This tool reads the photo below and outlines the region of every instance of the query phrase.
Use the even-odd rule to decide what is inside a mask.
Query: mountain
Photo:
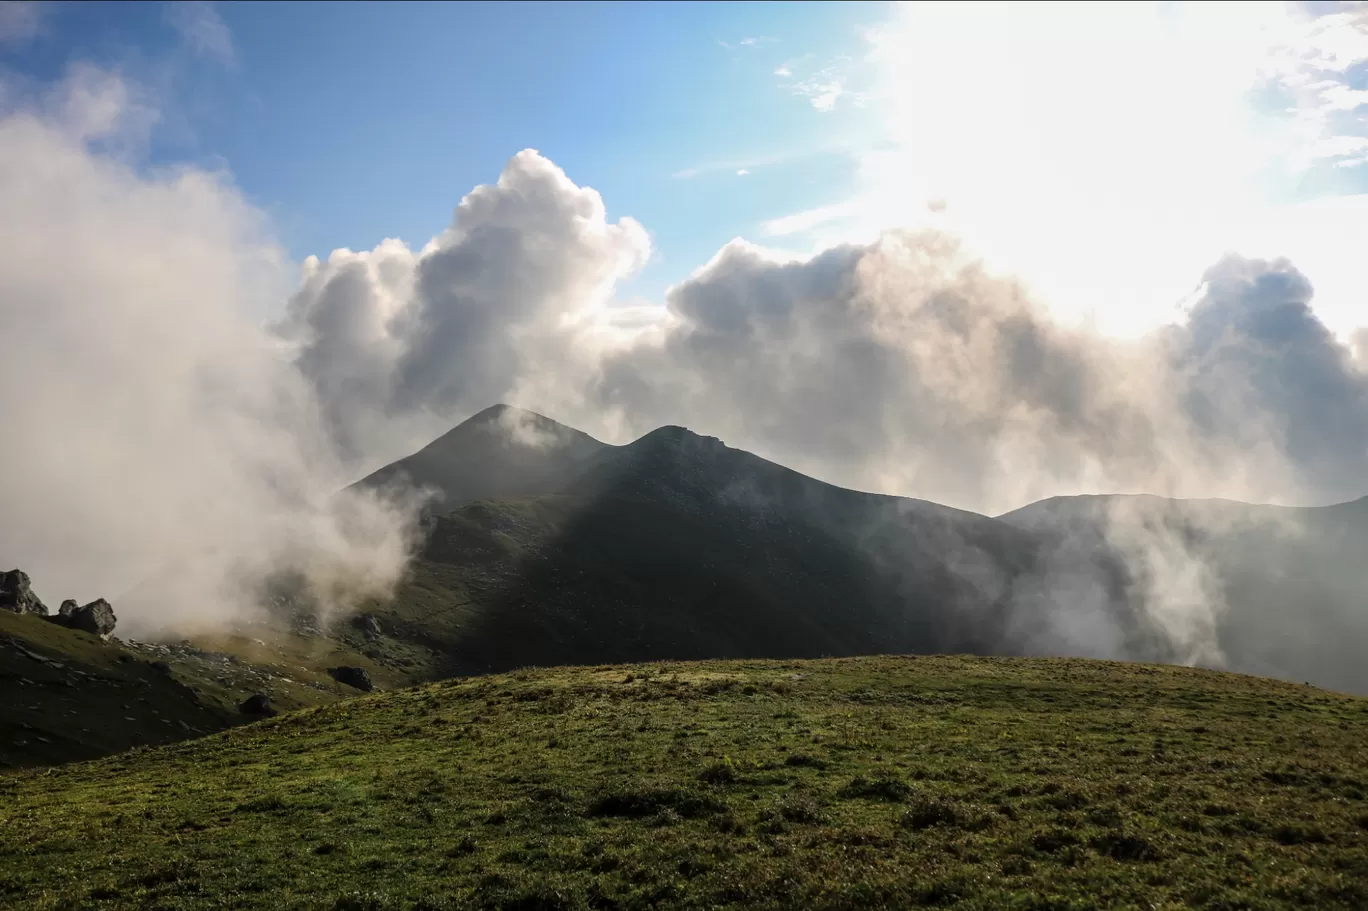
[[[422,477],[447,491],[409,576],[394,603],[374,607],[393,633],[368,651],[378,661],[403,659],[414,675],[435,677],[543,665],[649,660],[949,652],[1093,656],[1176,663],[1197,662],[1368,693],[1368,671],[1358,668],[1357,647],[1368,639],[1363,606],[1366,501],[1309,511],[1219,501],[1174,501],[1156,497],[1055,498],[994,519],[916,499],[839,489],[681,427],[662,427],[625,446],[608,446],[538,415],[499,407],[482,413],[423,451]],[[528,445],[508,429],[531,422],[540,437],[566,446]]]
[[[1288,683],[1200,670],[1079,660],[887,657],[820,661],[743,661],[528,670],[377,694],[236,728],[218,736],[50,770],[0,776],[0,903],[9,908],[460,909],[807,909],[841,911],[952,906],[962,910],[1099,908],[1356,909],[1368,908],[1368,777],[1361,760],[1368,737],[1368,701]]]
[[[1128,565],[1143,564],[1153,553],[1179,553],[1189,573],[1204,577],[1218,608],[1215,635],[1229,666],[1240,671],[1306,681],[1349,691],[1368,692],[1368,670],[1362,664],[1363,648],[1368,642],[1368,498],[1330,506],[1305,508],[1256,505],[1226,500],[1179,500],[1150,496],[1054,497],[1002,516],[1003,521],[1073,548],[1093,560],[1114,560]]]
[[[1056,635],[1047,576],[1058,572],[1047,537],[991,518],[925,501],[857,492],[829,485],[682,428],[665,426],[623,447],[605,447],[559,466],[566,480],[553,492],[478,500],[434,518],[408,579],[393,602],[375,608],[393,634],[378,650],[403,642],[424,648],[426,672],[434,676],[496,671],[523,666],[652,660],[952,652],[983,654],[1078,653],[1079,647]],[[1176,656],[1136,602],[1121,591],[1121,571],[1101,555],[1086,571],[1108,593],[1098,607],[1126,642],[1126,656],[1174,661]]]
[[[429,508],[438,512],[484,498],[513,497],[557,490],[571,478],[584,462],[609,447],[588,435],[533,412],[497,404],[478,413],[412,455],[384,467],[357,482],[357,487],[382,489],[392,485],[411,486],[429,490],[434,494]]]

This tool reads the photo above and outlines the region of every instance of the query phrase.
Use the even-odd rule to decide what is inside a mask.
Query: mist
[[[261,582],[283,569],[301,572],[325,611],[388,592],[402,570],[410,541],[407,508],[371,495],[336,492],[349,479],[313,391],[262,321],[288,292],[292,273],[262,214],[244,202],[227,175],[195,169],[140,170],[132,163],[155,115],[116,74],[78,67],[59,86],[35,98],[8,93],[0,133],[0,291],[0,416],[6,431],[0,485],[0,562],[24,568],[44,601],[111,599],[118,614],[120,635],[193,631],[255,616]]]

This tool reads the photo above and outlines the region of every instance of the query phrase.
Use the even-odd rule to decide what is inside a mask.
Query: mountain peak
[[[469,417],[458,426],[472,425],[499,422],[511,421],[515,422],[530,421],[557,423],[543,415],[529,410],[502,403],[497,403],[486,408]]]
[[[437,492],[434,504],[447,509],[488,497],[517,496],[556,491],[584,460],[605,448],[604,444],[581,432],[538,413],[499,402],[480,411],[413,454],[378,470],[357,483],[364,487],[381,487],[397,481]]]

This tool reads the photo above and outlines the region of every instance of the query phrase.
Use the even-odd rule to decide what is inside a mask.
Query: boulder
[[[365,613],[354,615],[351,622],[353,627],[361,631],[369,638],[374,638],[382,635],[382,628],[377,618],[373,614]]]
[[[31,614],[39,616],[48,616],[48,609],[32,591],[30,577],[18,568],[7,572],[0,572],[0,609],[22,614]]]
[[[268,696],[264,694],[258,693],[249,697],[239,704],[239,711],[243,714],[261,716],[271,716],[276,714]]]
[[[342,666],[328,669],[328,673],[338,682],[369,693],[373,688],[373,684],[369,674],[364,668],[349,666]]]
[[[77,606],[74,600],[64,600],[57,616],[50,619],[66,627],[91,633],[101,636],[108,636],[116,627],[116,617],[110,604],[104,598],[99,598],[83,606]]]

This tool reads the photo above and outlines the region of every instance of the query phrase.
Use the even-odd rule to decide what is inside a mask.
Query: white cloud
[[[279,301],[291,285],[289,271],[261,213],[246,204],[225,175],[184,167],[145,174],[103,151],[128,127],[140,130],[147,114],[129,101],[137,95],[116,76],[84,67],[42,99],[22,101],[0,117],[0,335],[9,343],[0,364],[0,421],[6,427],[0,559],[28,570],[45,599],[113,599],[123,630],[138,632],[166,623],[191,626],[242,617],[256,602],[255,586],[280,567],[302,569],[331,604],[392,584],[403,563],[405,541],[402,518],[377,502],[333,495],[346,476],[331,450],[308,385],[255,318],[264,301]]]
[[[292,337],[303,340],[300,360],[350,449],[361,452],[406,438],[402,421],[432,419],[430,433],[492,402],[506,400],[555,415],[610,439],[624,439],[666,423],[681,423],[842,485],[925,497],[972,509],[998,511],[1063,491],[1144,490],[1176,495],[1319,501],[1363,493],[1361,467],[1368,454],[1368,378],[1310,310],[1311,284],[1286,261],[1225,257],[1193,271],[1188,286],[1202,285],[1167,330],[1127,342],[1060,321],[1015,280],[983,268],[971,250],[943,231],[896,233],[803,258],[735,241],[668,294],[667,307],[612,308],[613,289],[646,255],[645,234],[634,222],[608,223],[600,200],[533,152],[512,159],[496,186],[479,187],[462,203],[452,228],[415,257],[399,245],[363,254],[335,254],[326,267],[314,266],[291,308]],[[396,271],[386,280],[376,261],[388,258]]]
[[[824,113],[834,110],[843,99],[857,106],[865,104],[869,97],[867,91],[852,89],[853,84],[862,83],[864,76],[862,63],[845,56],[838,56],[817,67],[815,57],[809,54],[787,61],[774,70],[774,75],[782,80],[780,87],[797,96],[806,99],[816,111]]]
[[[183,41],[197,53],[213,59],[228,66],[234,62],[235,56],[231,33],[212,3],[201,0],[174,0],[166,5],[166,19],[181,36]]]
[[[747,168],[741,168],[736,171],[736,176],[745,176],[751,173]]]
[[[720,40],[718,44],[724,48],[730,50],[757,48],[772,43],[776,43],[778,39],[767,36],[749,36],[742,38],[734,43]]]
[[[999,269],[1020,275],[1067,320],[1092,320],[1110,332],[1135,335],[1171,318],[1174,306],[1191,291],[1191,277],[1228,249],[1265,256],[1304,245],[1289,226],[1288,208],[1269,204],[1269,180],[1323,161],[1358,162],[1362,157],[1361,116],[1351,108],[1346,72],[1361,59],[1362,12],[1312,19],[1297,8],[1148,4],[1105,5],[923,3],[899,6],[891,22],[869,32],[869,64],[880,74],[869,96],[885,128],[881,149],[858,155],[859,195],[769,223],[770,230],[805,226],[813,250],[846,240],[867,242],[885,228],[929,224],[952,229]],[[1345,313],[1358,303],[1339,296],[1343,282],[1328,280],[1328,272],[1346,272],[1358,258],[1348,243],[1368,217],[1361,202],[1336,208],[1335,230],[1315,231],[1348,258],[1316,273],[1323,288],[1316,305],[1328,314]],[[1291,104],[1296,117],[1252,109],[1250,91],[1260,87]],[[1358,119],[1331,121],[1320,109],[1325,102]],[[927,202],[945,201],[945,217],[926,220]],[[1353,326],[1330,316],[1341,334]]]
[[[528,149],[511,158],[496,184],[478,187],[460,202],[451,226],[416,255],[397,241],[388,241],[368,253],[335,252],[326,263],[308,261],[303,286],[291,301],[280,333],[299,346],[299,365],[315,386],[343,451],[354,460],[387,460],[403,454],[420,428],[437,429],[457,415],[514,397],[530,381],[565,382],[556,369],[577,370],[579,352],[566,348],[566,338],[588,325],[605,334],[622,314],[609,307],[616,285],[646,262],[650,247],[646,231],[632,219],[609,223],[598,193],[574,185],[559,168],[534,151]]]
[[[0,44],[19,45],[26,43],[36,37],[41,30],[46,4],[32,0],[3,0],[0,4]]]

